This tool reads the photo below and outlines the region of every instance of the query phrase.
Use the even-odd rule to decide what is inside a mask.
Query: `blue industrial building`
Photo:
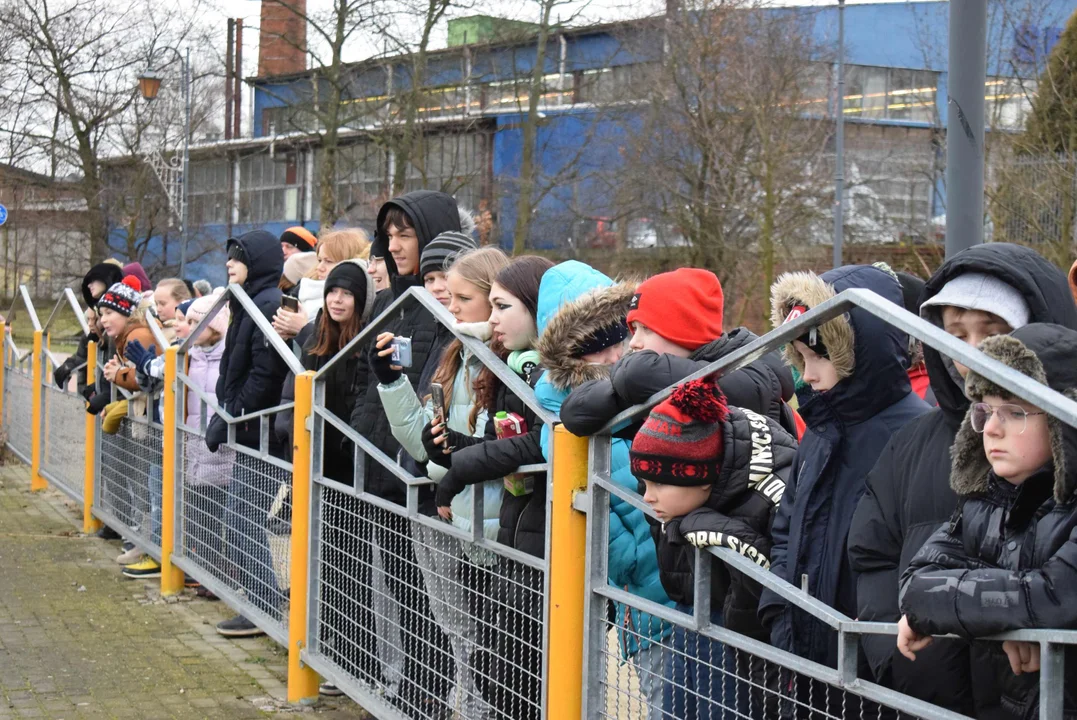
[[[942,135],[946,127],[948,3],[904,1],[846,7],[846,84],[847,160],[852,186],[866,188],[863,198],[847,197],[848,203],[868,202],[899,228],[924,228],[944,210],[941,182]],[[596,106],[629,96],[643,64],[660,59],[662,22],[653,19],[563,30],[551,37],[546,59],[539,148],[540,173],[553,177],[568,162],[582,169],[571,181],[552,189],[540,202],[531,242],[538,247],[559,247],[567,236],[577,243],[593,243],[612,230],[602,222],[613,213],[607,195],[592,178],[616,176],[623,125],[595,119]],[[460,27],[450,29],[450,47],[430,53],[421,110],[426,148],[422,171],[409,167],[407,186],[445,189],[482,216],[488,241],[510,245],[515,219],[515,180],[519,174],[523,97],[518,78],[530,72],[536,56],[533,41],[460,43]],[[191,220],[198,241],[223,244],[225,238],[257,227],[276,232],[300,223],[315,231],[320,227],[318,173],[320,158],[314,115],[305,111],[314,100],[310,72],[280,77],[258,77],[248,81],[253,89],[253,138],[197,145],[192,151]],[[347,104],[356,117],[343,134],[336,191],[344,222],[371,230],[377,207],[387,196],[395,159],[377,134],[392,131],[393,121],[384,101],[408,83],[409,58],[379,57],[350,66],[352,95]],[[1007,133],[1021,128],[1046,57],[1077,5],[1077,0],[990,0],[988,82],[985,93],[991,130]],[[838,15],[836,6],[773,10],[800,15],[819,46],[836,47]],[[833,117],[833,91],[822,86],[818,111]],[[195,271],[214,277],[216,259]]]

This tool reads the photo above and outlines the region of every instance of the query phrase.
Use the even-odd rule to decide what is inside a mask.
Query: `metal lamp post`
[[[180,208],[179,212],[181,227],[180,278],[186,278],[186,261],[189,236],[189,155],[191,132],[191,107],[192,103],[190,53],[189,48],[183,53],[173,47],[167,47],[163,49],[173,52],[180,61],[182,69],[183,89],[185,105],[185,116],[181,178]],[[152,101],[156,98],[161,84],[162,76],[151,68],[138,77],[140,91],[145,100]],[[168,194],[169,188],[163,173],[155,167],[159,177]]]

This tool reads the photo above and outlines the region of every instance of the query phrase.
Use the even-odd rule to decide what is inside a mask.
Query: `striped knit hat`
[[[422,252],[420,260],[420,278],[428,273],[439,271],[446,271],[458,255],[477,248],[478,244],[472,237],[459,232],[447,231],[438,235],[426,245]]]
[[[130,317],[135,309],[139,307],[142,300],[141,284],[138,278],[133,275],[127,275],[122,282],[113,284],[98,301],[97,305],[98,309],[107,308],[119,313],[126,317]]]
[[[638,479],[679,486],[700,486],[715,483],[718,479],[724,457],[724,423],[729,415],[725,397],[712,379],[700,379],[680,385],[668,399],[654,408],[633,440],[630,450],[631,472]]]

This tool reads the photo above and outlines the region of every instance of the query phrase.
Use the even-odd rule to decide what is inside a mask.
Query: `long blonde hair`
[[[488,296],[494,280],[499,272],[511,262],[503,251],[495,247],[486,247],[458,255],[448,270],[446,274],[454,273],[474,285],[484,294]],[[431,382],[439,383],[444,387],[446,408],[452,405],[453,383],[462,361],[463,344],[458,340],[454,340],[446,349]],[[474,433],[478,415],[482,408],[477,403],[473,403],[468,420],[469,432]],[[465,379],[470,388],[473,378],[465,367]]]
[[[365,231],[360,228],[348,228],[327,232],[319,238],[316,251],[319,257],[323,252],[331,262],[338,263],[351,259],[368,259],[371,244]],[[317,279],[317,262],[314,267],[304,277],[311,279]]]
[[[177,303],[181,303],[191,298],[191,294],[189,289],[183,280],[176,278],[167,278],[158,282],[157,289],[167,289],[172,297]]]

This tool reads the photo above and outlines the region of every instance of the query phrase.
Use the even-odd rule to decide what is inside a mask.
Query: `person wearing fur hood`
[[[773,525],[771,571],[794,586],[805,586],[810,595],[852,618],[856,616],[856,583],[845,551],[851,519],[866,485],[866,478],[893,433],[930,408],[911,390],[908,372],[907,334],[857,307],[846,314],[812,328],[785,347],[785,360],[798,371],[803,382],[797,391],[799,411],[807,427],[799,447],[794,468]],[[900,282],[886,266],[844,266],[818,276],[810,272],[787,273],[778,279],[771,290],[772,322],[778,327],[850,288],[867,289],[896,304],[903,304]],[[763,591],[759,616],[770,632],[772,645],[808,659],[837,667],[837,636],[832,630],[771,591]]]
[[[1077,430],[971,370],[966,377],[965,392],[971,403],[953,443],[950,483],[960,502],[950,521],[939,528],[915,556],[901,580],[900,606],[904,616],[899,626],[898,650],[911,659],[931,641],[931,636],[953,633],[972,640],[971,663],[992,669],[1000,692],[1003,717],[1038,718],[1039,645],[1019,642],[974,642],[981,638],[1013,630],[1043,628],[1071,628],[1077,625],[1077,604],[1073,603],[1077,572]],[[978,347],[984,354],[1073,400],[1077,398],[1077,369],[1072,362],[1077,349],[1077,332],[1059,325],[1032,323],[1007,334],[986,338]],[[1077,718],[1077,651],[1067,648],[1063,718]]]
[[[589,381],[606,378],[627,347],[628,329],[626,319],[637,286],[633,283],[615,284],[609,277],[582,263],[570,260],[556,266],[543,275],[538,313],[540,336],[537,348],[546,371],[536,387],[536,395],[545,408],[557,412],[572,390]],[[645,599],[668,606],[674,605],[662,587],[653,540],[645,513],[619,497],[611,496],[608,569],[610,583]],[[657,644],[669,635],[673,628],[648,614],[617,604],[616,611],[620,652],[637,666],[643,694],[648,698],[651,719],[662,718],[661,648]],[[629,440],[615,439],[611,445],[611,479],[619,485],[634,492],[638,486],[629,466]],[[549,459],[550,439],[547,427],[541,436],[544,453]]]

